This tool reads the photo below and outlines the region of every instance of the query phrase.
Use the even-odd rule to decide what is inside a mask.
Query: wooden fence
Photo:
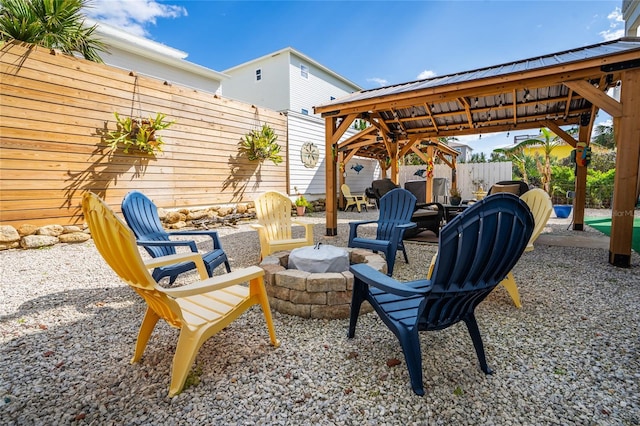
[[[75,224],[83,222],[80,205],[82,193],[92,191],[102,196],[117,212],[123,196],[134,188],[143,191],[161,207],[190,207],[245,202],[267,189],[287,191],[288,169],[285,161],[277,166],[268,161],[261,164],[249,161],[238,153],[238,143],[246,133],[266,123],[275,129],[283,158],[287,158],[286,117],[280,113],[146,77],[124,70],[71,57],[40,48],[30,49],[20,44],[7,44],[0,51],[0,224],[18,226],[22,224]],[[176,124],[161,132],[165,142],[164,152],[155,156],[135,155],[112,152],[104,142],[105,133],[116,129],[114,111],[125,116],[148,117],[162,111]]]

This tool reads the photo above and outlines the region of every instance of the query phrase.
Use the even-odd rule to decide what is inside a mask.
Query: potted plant
[[[268,124],[264,124],[260,130],[252,130],[250,133],[246,134],[239,144],[239,151],[247,155],[248,158],[251,162],[256,160],[262,163],[265,160],[269,160],[276,164],[280,164],[283,160],[282,156],[279,155],[281,147],[276,142],[278,137],[273,130]]]
[[[460,204],[462,199],[461,194],[458,188],[456,187],[452,187],[449,192],[450,194],[450,204],[456,206]]]
[[[108,136],[105,140],[113,151],[121,146],[125,154],[131,149],[147,154],[154,154],[162,151],[163,140],[156,132],[163,130],[175,123],[175,121],[168,122],[164,120],[166,115],[161,113],[157,113],[155,118],[151,117],[146,119],[127,117],[122,117],[116,112],[114,113],[117,124],[117,130],[108,132]]]
[[[557,218],[568,218],[571,213],[572,209],[572,204],[553,204],[553,209],[555,214]],[[574,195],[574,191],[568,191],[564,194],[563,194],[563,189],[559,186],[554,185],[552,190],[552,194],[555,195],[559,193],[564,195],[567,200],[572,199]]]
[[[307,208],[311,209],[312,207],[311,203],[304,197],[304,195],[298,192],[297,188],[293,187],[296,191],[297,195],[297,197],[294,203],[296,207],[296,212],[298,216],[304,216],[305,212]]]

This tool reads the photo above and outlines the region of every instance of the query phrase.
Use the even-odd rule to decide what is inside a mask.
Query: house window
[[[256,69],[255,73],[256,77],[256,81],[260,81],[262,77],[261,70],[262,69]]]
[[[308,110],[303,108],[302,110],[301,108],[301,113],[304,115],[308,115]]]
[[[306,79],[308,78],[308,67],[305,65],[301,64],[300,66],[301,76]]]

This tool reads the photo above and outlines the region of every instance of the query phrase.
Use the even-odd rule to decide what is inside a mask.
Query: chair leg
[[[269,303],[268,298],[264,284],[263,278],[259,277],[252,280],[250,284],[251,287],[256,287],[260,290],[257,290],[258,298],[264,315],[268,330],[270,338],[271,344],[275,347],[279,347],[280,343],[276,336],[272,317]]]
[[[207,327],[193,331],[186,327],[182,327],[180,333],[172,365],[171,380],[169,391],[169,396],[172,397],[180,392],[182,389],[189,371],[194,362],[198,351],[202,343],[202,336]]]
[[[406,263],[408,264],[409,263],[408,258],[404,244],[401,242],[400,241],[399,247],[401,250],[404,256],[405,262]]]
[[[142,355],[156,324],[160,318],[151,308],[147,307],[143,320],[141,324],[139,332],[133,357],[130,362],[133,363],[139,361]]]
[[[230,264],[228,260],[225,260],[224,263],[227,273],[230,273],[231,271],[231,269]]]
[[[418,330],[417,326],[415,326],[411,329],[403,328],[398,328],[398,337],[403,351],[409,374],[412,388],[415,393],[420,396],[424,395],[423,381],[422,376],[421,350],[420,346]]]
[[[506,289],[508,293],[511,297],[514,303],[517,308],[521,308],[521,303],[518,289],[512,272],[509,272],[505,278],[500,284]]]
[[[350,320],[347,337],[349,338],[353,338],[355,334],[355,331],[360,311],[361,306],[365,298],[365,294],[367,290],[367,285],[356,279],[355,278],[352,293],[352,300],[350,310]]]
[[[473,312],[472,312],[463,320],[467,326],[470,335],[479,361],[481,370],[487,374],[494,374],[487,364],[482,340],[475,316]]]

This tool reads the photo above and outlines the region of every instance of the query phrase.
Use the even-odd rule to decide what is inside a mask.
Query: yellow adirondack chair
[[[285,250],[290,250],[294,248],[313,245],[313,224],[291,220],[291,215],[292,201],[285,195],[276,191],[267,191],[259,196],[255,201],[256,216],[258,224],[250,225],[258,231],[261,248],[261,259],[275,252]],[[292,225],[304,226],[305,238],[292,238]]]
[[[360,213],[361,211],[361,205],[364,206],[364,209],[367,210],[367,202],[366,197],[362,194],[351,194],[350,187],[346,184],[341,184],[341,190],[346,200],[346,205],[343,211],[345,211],[351,206],[355,206]]]
[[[553,209],[551,200],[548,194],[543,190],[539,188],[534,188],[524,193],[520,198],[529,206],[534,218],[534,229],[527,246],[525,252],[534,250],[534,242],[544,229]],[[514,302],[515,306],[519,308],[522,307],[518,289],[512,272],[509,272],[505,279],[500,283],[507,291]]]
[[[255,304],[260,304],[263,310],[272,346],[278,347],[269,304],[263,281],[264,271],[258,266],[249,267],[226,274],[209,278],[201,255],[193,252],[169,255],[143,261],[137,246],[134,234],[97,195],[85,192],[82,202],[83,213],[98,251],[119,277],[129,284],[147,302],[147,309],[139,331],[132,363],[139,361],[158,319],[164,319],[170,326],[181,329],[173,361],[169,396],[174,396],[182,390],[188,373],[202,344]],[[148,270],[157,267],[185,261],[194,262],[202,280],[177,288],[163,288],[157,285]],[[250,282],[248,287],[240,284]]]

